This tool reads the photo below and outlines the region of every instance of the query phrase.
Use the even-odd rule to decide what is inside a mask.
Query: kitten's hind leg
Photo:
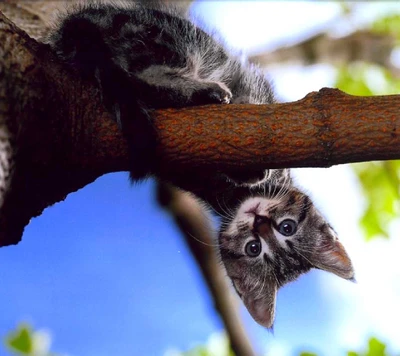
[[[130,175],[133,181],[145,178],[153,173],[156,165],[156,156],[155,152],[156,144],[156,132],[146,105],[137,98],[137,92],[140,91],[140,85],[131,80],[125,71],[118,66],[108,62],[107,64],[99,68],[95,75],[101,89],[103,97],[103,102],[106,107],[113,115],[115,120],[118,124],[128,142],[130,166]]]

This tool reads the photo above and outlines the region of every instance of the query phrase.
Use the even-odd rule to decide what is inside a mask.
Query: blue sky
[[[222,325],[214,310],[199,273],[170,217],[154,203],[153,181],[131,187],[125,172],[101,177],[94,183],[45,211],[41,217],[33,220],[26,230],[20,245],[0,249],[0,279],[2,283],[0,301],[3,307],[0,329],[2,336],[20,321],[27,321],[40,328],[49,328],[54,336],[54,350],[74,355],[161,355],[169,348],[186,349],[198,343],[205,342],[212,333],[221,330]],[[294,344],[308,349],[313,346],[313,337],[324,340],[324,330],[316,327],[311,338],[309,329],[298,325],[317,325],[334,322],[336,312],[324,306],[323,295],[317,284],[320,272],[315,271],[283,289],[279,295],[275,337],[255,324],[243,308],[242,312],[253,340],[261,351],[265,342],[290,334]]]
[[[127,173],[105,175],[85,188],[68,196],[66,200],[47,209],[40,217],[33,219],[27,228],[20,244],[0,249],[0,303],[1,307],[0,335],[4,335],[22,321],[26,321],[38,328],[48,328],[53,336],[53,350],[73,356],[146,355],[162,355],[170,348],[185,350],[208,339],[211,334],[222,331],[222,325],[214,310],[197,268],[171,219],[154,201],[154,185],[152,181],[133,186],[129,184]],[[379,240],[365,244],[356,220],[362,212],[363,199],[353,175],[347,166],[325,170],[297,170],[298,181],[311,195],[337,231],[353,259],[356,267],[358,284],[353,284],[320,271],[314,271],[282,289],[278,295],[277,314],[274,336],[259,326],[241,309],[246,328],[260,353],[267,351],[273,356],[290,356],[301,350],[318,351],[320,355],[341,355],[345,349],[362,347],[370,335],[378,335],[395,350],[400,351],[397,322],[400,318],[400,270],[396,253],[400,248],[398,238],[399,224],[393,226],[393,237],[390,242]],[[267,1],[240,8],[240,2],[204,2],[197,8],[204,18],[225,28],[224,33],[230,43],[249,51],[262,41],[255,38],[257,33],[264,39],[267,33],[272,48],[282,36],[287,41],[295,33],[300,37],[335,17],[336,11],[332,4],[305,4],[301,7],[292,1],[280,5]],[[331,69],[318,66],[301,72],[289,68],[284,72],[271,70],[278,92],[288,100],[296,100],[311,91],[333,83]],[[254,28],[260,19],[262,24],[271,27]]]

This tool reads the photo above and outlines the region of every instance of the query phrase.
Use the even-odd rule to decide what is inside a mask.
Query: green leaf
[[[348,351],[347,354],[347,356],[362,356],[360,354],[354,351]]]
[[[298,356],[319,356],[315,353],[307,352],[303,352]]]
[[[376,338],[371,338],[369,341],[369,349],[366,355],[367,356],[386,356],[385,350],[386,346]]]
[[[400,208],[400,161],[385,161],[383,162],[370,162],[351,165],[358,176],[367,204],[365,212],[361,218],[360,223],[364,231],[366,240],[379,236],[389,238],[388,230],[390,223],[399,216]]]
[[[348,94],[362,96],[381,95],[398,94],[400,91],[400,78],[394,78],[391,72],[387,69],[381,66],[375,64],[359,62],[354,62],[347,65],[342,66],[337,69],[337,76],[335,86]]]
[[[17,352],[28,355],[33,352],[33,345],[32,330],[27,326],[19,326],[17,330],[9,334],[6,338],[6,344],[12,351]]]
[[[335,86],[339,88],[343,91],[352,95],[369,96],[373,94],[366,81],[366,74],[368,69],[368,65],[361,63],[348,64],[349,65],[338,68],[337,77]]]
[[[399,38],[400,32],[400,15],[398,14],[394,14],[387,16],[377,19],[371,26],[371,30],[376,33],[385,34],[391,34]]]

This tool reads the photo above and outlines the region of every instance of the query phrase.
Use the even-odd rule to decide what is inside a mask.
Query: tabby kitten
[[[69,69],[90,80],[97,82],[104,104],[119,124],[129,144],[131,156],[131,178],[137,180],[154,173],[158,162],[155,153],[156,133],[152,125],[150,111],[157,108],[178,107],[218,103],[223,104],[234,103],[269,104],[274,102],[274,95],[270,84],[260,69],[232,53],[223,43],[196,26],[173,8],[150,2],[137,3],[132,1],[124,4],[92,2],[71,8],[61,17],[46,41]],[[256,184],[245,183],[236,185],[226,194],[232,197],[233,206],[244,200],[236,209],[234,218],[225,221],[219,239],[222,260],[235,287],[253,317],[264,326],[271,327],[274,319],[275,297],[278,288],[313,267],[325,269],[351,280],[353,273],[351,263],[332,228],[324,221],[307,196],[292,186],[288,170],[268,170],[264,180]]]
[[[219,238],[219,245],[221,258],[234,287],[252,316],[258,323],[268,328],[273,327],[277,291],[283,285],[294,280],[312,268],[316,268],[331,272],[345,279],[354,280],[354,273],[352,264],[336,233],[315,207],[309,197],[294,186],[289,171],[290,170],[268,170],[263,181],[257,184],[247,185],[249,190],[248,195],[233,210],[233,214],[224,218]]]

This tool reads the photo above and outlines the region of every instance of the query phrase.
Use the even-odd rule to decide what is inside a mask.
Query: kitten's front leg
[[[149,113],[149,109],[145,103],[137,98],[136,93],[140,91],[141,84],[133,81],[121,67],[110,62],[107,62],[97,69],[95,75],[96,79],[101,90],[102,100],[106,108],[113,116],[118,125],[122,131],[128,143],[130,166],[130,173],[131,179],[135,181],[145,178],[155,172],[156,156],[155,152],[156,144],[156,132],[153,126],[151,117]]]
[[[148,77],[129,75],[120,67],[110,62],[99,69],[95,75],[102,90],[103,100],[109,111],[113,113],[115,119],[121,128],[128,142],[130,152],[131,168],[131,177],[134,181],[155,173],[157,165],[156,147],[157,135],[148,109],[191,106],[218,103],[229,103],[231,96],[230,90],[224,84],[215,82],[201,82],[180,76],[172,75],[170,71],[162,72],[163,71],[154,72]],[[157,74],[157,78],[152,77]]]
[[[187,104],[190,105],[201,105],[214,104],[212,103],[219,104],[227,104],[231,103],[232,95],[231,91],[223,83],[217,82],[208,82],[202,83],[204,87],[200,89],[196,88]]]

